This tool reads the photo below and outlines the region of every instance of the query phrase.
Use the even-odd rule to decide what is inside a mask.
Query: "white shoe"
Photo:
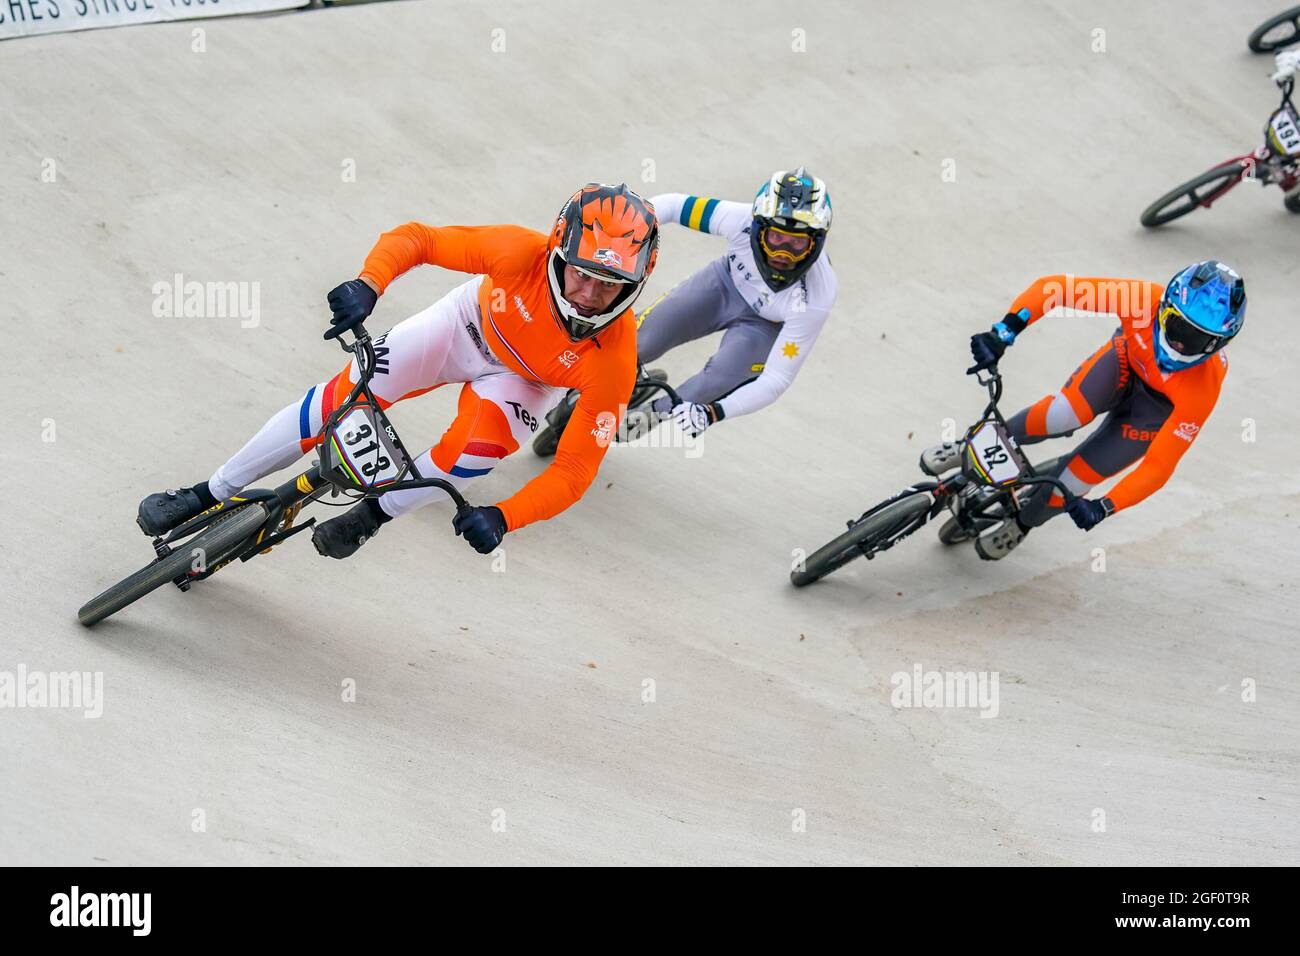
[[[964,441],[946,442],[923,451],[920,457],[920,469],[927,474],[936,477],[959,466],[964,449]]]
[[[1009,518],[993,529],[980,535],[975,542],[975,549],[982,560],[1000,560],[1017,547],[1024,539],[1027,533],[1014,518]]]

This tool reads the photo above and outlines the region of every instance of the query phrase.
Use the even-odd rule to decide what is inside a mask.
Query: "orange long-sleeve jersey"
[[[414,221],[383,234],[367,257],[361,276],[374,282],[382,292],[399,275],[422,263],[486,277],[478,291],[483,337],[494,355],[509,369],[527,379],[547,385],[578,389],[580,396],[550,465],[511,497],[498,503],[510,531],[554,516],[577,501],[593,481],[631,393],[637,364],[634,314],[630,308],[594,337],[574,344],[553,316],[547,274],[547,237],[537,232],[515,225],[432,227]]]
[[[1165,288],[1157,283],[1133,279],[1049,275],[1036,280],[1010,305],[1011,314],[1028,308],[1030,325],[1057,306],[1081,311],[1116,314],[1120,319],[1127,348],[1128,365],[1150,389],[1168,398],[1174,409],[1155,437],[1137,468],[1124,477],[1108,495],[1117,510],[1135,505],[1162,487],[1173,473],[1179,461],[1196,438],[1217,401],[1227,369],[1227,356],[1222,350],[1207,360],[1190,368],[1167,373],[1159,368],[1153,345],[1158,309]]]

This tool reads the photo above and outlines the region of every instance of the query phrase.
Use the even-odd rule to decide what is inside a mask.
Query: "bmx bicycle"
[[[1278,185],[1285,194],[1284,205],[1291,212],[1300,214],[1300,115],[1292,101],[1294,76],[1282,81],[1282,101],[1265,128],[1265,144],[1248,154],[1231,159],[1174,188],[1147,207],[1140,216],[1141,224],[1149,229],[1159,227],[1200,208],[1209,208],[1241,182],[1249,180],[1265,185]]]
[[[355,354],[359,379],[344,402],[328,417],[320,433],[319,458],[307,471],[273,489],[251,489],[220,502],[153,541],[154,561],[82,605],[77,616],[84,626],[94,625],[169,582],[184,592],[237,560],[247,562],[315,524],[315,517],[295,526],[294,522],[303,507],[328,493],[333,497],[344,493],[351,501],[414,488],[436,487],[446,491],[460,513],[470,506],[452,485],[441,478],[423,478],[369,388],[376,367],[373,341],[363,325],[356,326],[352,344],[339,340],[344,351]]]
[[[1045,484],[1054,486],[1068,503],[1075,497],[1060,480],[1050,476],[1063,460],[1059,457],[1034,468],[1009,432],[998,406],[1003,387],[996,363],[985,372],[976,372],[977,381],[986,387],[990,398],[978,422],[966,432],[961,469],[945,479],[914,483],[847,523],[847,530],[805,558],[789,574],[792,584],[801,587],[819,580],[860,556],[871,560],[946,511],[951,515],[938,531],[939,540],[947,546],[974,540],[981,532],[1019,513],[1021,506],[1019,489]]]

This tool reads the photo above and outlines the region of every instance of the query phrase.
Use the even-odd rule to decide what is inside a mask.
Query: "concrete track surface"
[[[787,4],[650,3],[628,18],[558,3],[405,2],[14,40],[1,45],[0,309],[11,377],[5,403],[0,670],[102,672],[103,716],[36,707],[0,711],[0,863],[1295,864],[1300,810],[1296,548],[1300,512],[1295,401],[1299,224],[1275,190],[1247,189],[1156,234],[1137,227],[1139,210],[1172,185],[1255,145],[1275,99],[1270,62],[1246,53],[1245,35],[1277,2],[1052,3],[824,3],[792,15]],[[803,161],[831,184],[837,216],[829,251],[841,279],[840,303],[798,383],[771,409],[711,430],[697,459],[670,448],[619,447],[572,511],[508,538],[503,572],[452,536],[444,506],[402,519],[346,564],[320,559],[304,537],[185,594],[167,587],[89,632],[75,622],[76,607],[151,555],[132,518],[143,493],[201,480],[272,413],[341,366],[339,350],[320,341],[326,289],[354,274],[378,232],[403,222],[548,224],[566,195],[592,178],[746,200],[769,170]],[[1087,535],[1057,520],[1001,564],[939,545],[932,529],[803,591],[787,583],[793,549],[817,547],[868,506],[916,478],[916,457],[951,417],[964,428],[983,401],[966,368],[967,342],[1037,275],[1061,271],[1166,279],[1181,264],[1210,256],[1230,260],[1246,276],[1252,305],[1221,403],[1174,480],[1154,498]],[[1009,412],[1054,388],[1111,332],[1113,318],[1048,318],[1005,361]],[[154,317],[154,282],[185,279],[259,283],[260,321]],[[893,707],[894,673],[998,672],[998,711]],[[719,240],[669,227],[651,297],[721,253]],[[397,282],[371,325],[394,324],[462,280],[429,267]],[[399,407],[393,419],[411,446],[426,447],[451,417],[449,388]],[[524,450],[470,492],[473,501],[498,501],[544,466]],[[695,371],[714,346],[700,341],[665,358],[675,380]]]

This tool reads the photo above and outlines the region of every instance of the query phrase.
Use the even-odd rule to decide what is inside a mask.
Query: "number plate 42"
[[[998,421],[986,420],[973,428],[966,437],[966,474],[973,480],[981,484],[997,487],[1003,487],[1015,483],[1025,472],[1028,465],[1014,440]]]
[[[353,407],[327,428],[321,447],[321,470],[338,484],[368,490],[391,484],[401,476],[401,456],[387,434],[388,426],[381,413],[369,405],[361,404]]]

